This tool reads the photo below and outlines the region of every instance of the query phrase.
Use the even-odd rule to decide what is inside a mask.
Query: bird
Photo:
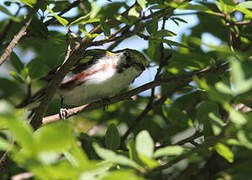
[[[145,56],[136,50],[130,49],[126,49],[120,50],[113,52],[101,49],[93,49],[85,51],[83,55],[65,76],[59,86],[56,92],[58,98],[60,98],[64,104],[75,106],[86,104],[102,99],[111,97],[119,93],[123,89],[127,88],[148,66],[148,61]],[[45,94],[45,90],[43,88],[33,96],[25,100],[15,107],[21,108],[31,103],[40,101]],[[43,80],[50,81],[52,80],[53,74],[57,71],[53,69],[47,76],[42,78]]]

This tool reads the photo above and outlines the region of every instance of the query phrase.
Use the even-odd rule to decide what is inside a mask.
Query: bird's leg
[[[64,106],[64,99],[61,95],[60,99],[61,97],[60,105],[61,109],[60,107],[59,115],[61,119],[65,120],[66,119],[68,115],[68,111],[67,108],[62,107]]]
[[[109,97],[104,97],[101,99],[101,103],[103,106],[103,107],[104,112],[107,108],[108,110],[108,105],[110,102],[110,101]]]

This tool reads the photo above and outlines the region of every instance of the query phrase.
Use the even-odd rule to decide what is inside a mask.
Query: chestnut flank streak
[[[80,85],[85,82],[85,78],[99,72],[103,71],[108,68],[111,67],[113,69],[117,68],[116,67],[115,65],[102,64],[104,65],[99,69],[88,73],[86,72],[80,73],[76,75],[72,78],[66,82],[61,84],[59,88],[63,90],[69,90],[74,88]]]

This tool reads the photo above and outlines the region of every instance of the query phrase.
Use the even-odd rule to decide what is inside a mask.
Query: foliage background
[[[28,0],[12,1],[4,0],[0,6],[1,13],[6,15],[0,21],[0,50],[1,54],[0,85],[0,119],[1,179],[23,179],[27,178],[42,179],[209,179],[248,179],[250,175],[252,139],[251,129],[252,82],[251,31],[252,5],[251,1],[224,0],[216,1],[164,1],[160,0],[148,1],[144,0],[130,1],[60,1]],[[149,84],[148,73],[144,73],[134,86],[141,86],[135,90],[125,90],[115,98],[111,98],[112,102],[105,111],[99,103],[90,103],[90,111],[85,107],[80,110],[87,112],[78,113],[65,121],[59,121],[41,126],[42,116],[58,114],[59,102],[51,99],[58,81],[70,69],[78,54],[82,54],[86,48],[94,47],[112,50],[123,48],[122,44],[142,51],[150,63],[150,74],[156,78]],[[27,108],[18,109],[14,106],[43,87],[49,87],[48,99],[43,100],[44,105],[40,105],[33,120],[27,120]],[[39,79],[62,63],[67,56],[67,48],[70,44],[72,49],[70,57],[59,73],[55,74],[55,83],[47,85]],[[204,41],[203,36],[207,33],[218,40],[218,45]],[[177,39],[177,34],[181,34],[182,24],[189,24],[187,32]],[[8,44],[16,45],[14,49],[4,58]],[[192,24],[193,19],[187,19],[185,15],[194,15],[198,20],[198,24]],[[19,38],[21,28],[25,28],[25,34],[13,43],[13,37]],[[178,27],[175,33],[169,25],[171,22]],[[143,40],[147,47],[140,49]],[[133,102],[127,99],[135,94]],[[147,93],[137,94],[149,89]],[[69,28],[73,33],[66,33]]]

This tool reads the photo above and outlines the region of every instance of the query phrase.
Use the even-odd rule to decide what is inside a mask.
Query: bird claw
[[[107,108],[108,110],[108,105],[106,104],[110,103],[110,99],[108,97],[106,98],[107,97],[101,99],[101,103],[103,106],[103,107],[104,112]]]
[[[60,108],[60,110],[59,115],[61,119],[65,120],[67,118],[68,114],[68,110],[65,108]]]

